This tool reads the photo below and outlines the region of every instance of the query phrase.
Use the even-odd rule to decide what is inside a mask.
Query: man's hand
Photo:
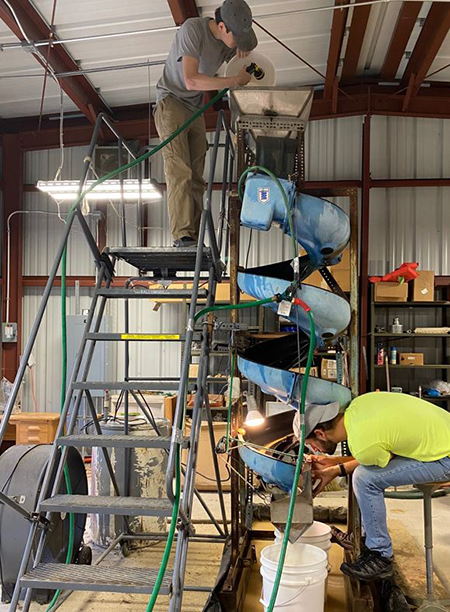
[[[249,51],[245,51],[238,49],[237,49],[236,53],[236,57],[240,59],[243,59],[247,57],[250,53]]]
[[[340,475],[340,470],[338,466],[332,466],[321,469],[314,469],[312,472],[313,481],[314,485],[313,492],[313,497],[315,497],[324,490],[327,485],[338,476]]]
[[[240,87],[244,86],[248,84],[251,78],[251,75],[247,72],[245,68],[242,68],[238,74],[235,78],[236,84],[235,86]]]
[[[312,470],[320,470],[329,467],[337,465],[342,459],[341,457],[328,456],[324,455],[312,455],[308,455],[308,459],[312,464]]]

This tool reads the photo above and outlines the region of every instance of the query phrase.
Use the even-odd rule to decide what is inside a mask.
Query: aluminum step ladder
[[[146,341],[147,334],[129,334],[128,299],[155,299],[159,296],[187,299],[185,290],[134,290],[128,280],[123,289],[111,288],[111,277],[99,274],[85,329],[64,405],[52,454],[48,464],[36,512],[47,517],[52,513],[76,513],[116,515],[124,518],[124,542],[129,528],[127,516],[171,517],[175,495],[173,490],[174,462],[178,448],[187,449],[187,467],[179,516],[180,520],[174,572],[166,572],[160,594],[172,594],[171,609],[180,610],[189,539],[195,532],[191,521],[197,456],[197,442],[203,409],[206,411],[212,432],[212,416],[205,391],[209,360],[208,355],[211,345],[211,335],[206,329],[202,335],[200,362],[190,438],[181,431],[184,399],[188,384],[185,374],[189,367],[195,330],[193,324],[189,325],[184,339],[185,347],[172,436],[129,436],[128,395],[133,396],[147,419],[152,424],[152,416],[140,399],[138,392],[153,387],[150,381],[128,381],[128,342]],[[22,564],[23,573],[19,587],[27,589],[23,610],[27,611],[30,606],[32,589],[60,589],[138,593],[151,593],[159,569],[126,568],[106,573],[100,567],[41,563],[46,540],[46,531],[39,532],[36,523],[31,526],[29,539]],[[190,304],[189,322],[193,321],[198,299],[205,298],[207,307],[214,304],[215,288],[223,268],[220,262],[212,256],[212,249],[194,249],[117,248],[106,251],[114,265],[120,258],[137,267],[140,274],[160,274],[162,265],[166,263],[166,273],[172,276],[179,270],[175,267],[179,261],[183,272],[194,272],[193,289],[189,292]],[[126,459],[124,484],[117,482],[108,449],[122,448],[131,454],[131,449],[140,447],[164,449],[168,450],[167,498],[157,499],[130,496],[127,490],[128,476]],[[78,495],[58,494],[62,480],[65,461],[69,447],[99,447],[103,452],[115,494],[111,496]],[[125,380],[96,383],[87,380],[96,344],[103,341],[125,342]],[[124,435],[103,435],[90,390],[99,388],[124,391],[125,405]],[[109,299],[125,299],[125,333],[99,334],[102,317]],[[83,395],[86,397],[96,434],[74,434],[78,413]],[[223,511],[223,527],[218,534],[225,538],[228,532],[221,489],[219,468],[215,457],[218,483]],[[205,279],[201,272],[207,272],[208,291],[199,292],[199,283]],[[10,610],[16,610],[19,588],[15,589]],[[38,542],[32,569],[25,571],[32,561],[31,550]],[[151,276],[139,277],[141,282]],[[57,472],[52,485],[52,475]]]
[[[207,319],[201,325],[201,350],[190,436],[185,436],[183,429],[185,405],[192,345],[196,336],[194,317],[198,309],[198,299],[206,300],[207,308],[214,304],[216,286],[223,274],[224,267],[219,254],[223,246],[227,252],[228,236],[222,245],[227,192],[231,188],[235,155],[230,132],[220,111],[212,149],[206,204],[201,217],[198,248],[194,249],[169,247],[127,247],[124,211],[122,217],[122,246],[100,252],[78,205],[69,216],[30,336],[26,344],[3,421],[0,426],[0,441],[5,432],[49,298],[74,220],[78,219],[97,266],[97,280],[81,344],[70,380],[55,440],[35,512],[27,517],[30,523],[29,534],[9,610],[16,612],[21,593],[25,590],[22,612],[29,611],[33,589],[60,589],[152,594],[159,568],[109,567],[106,573],[100,563],[118,543],[125,543],[130,530],[128,515],[171,517],[175,496],[173,484],[177,455],[180,449],[185,449],[187,459],[177,524],[178,533],[173,571],[166,571],[160,590],[160,595],[170,595],[169,611],[181,611],[183,590],[206,590],[184,584],[189,541],[203,539],[201,535],[196,536],[192,521],[194,494],[218,531],[217,542],[224,541],[229,536],[217,455],[212,452],[222,518],[220,525],[194,486],[199,437],[203,411],[208,421],[211,446],[215,448],[213,425],[207,390],[211,329]],[[151,334],[130,334],[129,300],[168,298],[190,299],[189,313],[186,332],[172,340],[182,342],[184,349],[179,379],[156,380],[151,378],[136,380],[129,376],[129,342],[152,341]],[[55,564],[45,564],[42,559],[47,535],[48,516],[53,512],[115,515],[123,518],[123,531],[92,566]],[[152,499],[130,496],[128,488],[129,479],[126,468],[122,484],[118,483],[109,454],[110,449],[125,449],[125,468],[130,466],[127,459],[133,448],[163,449],[169,454],[166,478],[166,499]],[[115,495],[108,497],[65,495],[59,493],[68,451],[72,447],[99,447],[103,454]],[[129,436],[128,397],[133,397],[146,419],[157,429],[157,425],[140,391],[176,388],[178,392],[171,437]],[[125,350],[125,372],[123,381],[87,381],[96,344],[103,341],[123,342]],[[120,390],[124,395],[125,422],[123,435],[103,435],[91,393],[93,389]],[[221,131],[224,127],[226,131],[222,193],[217,240],[211,211],[212,191]],[[102,318],[109,300],[123,300],[125,304],[125,328],[123,333],[107,334],[100,332]],[[95,126],[80,185],[85,183],[102,123],[118,138],[119,150],[123,147],[136,158],[132,150],[120,137],[107,117],[100,115]],[[183,281],[192,280],[192,289],[133,289],[133,280],[157,279],[172,280],[181,272]],[[75,428],[82,397],[86,398],[94,429],[93,435],[76,433]],[[120,288],[113,286],[114,270],[119,259],[136,267],[138,276],[132,277]],[[207,281],[207,290],[200,289],[200,282]],[[149,540],[154,534],[137,534]],[[7,501],[21,511],[14,499]],[[207,236],[210,247],[203,247]]]

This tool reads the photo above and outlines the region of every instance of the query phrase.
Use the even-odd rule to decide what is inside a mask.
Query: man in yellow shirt
[[[335,452],[338,443],[347,440],[352,458],[331,457],[316,461],[314,475],[320,482],[315,491],[316,495],[335,477],[353,473],[353,487],[361,512],[362,522],[366,538],[364,551],[354,563],[342,563],[341,570],[346,574],[361,580],[373,580],[389,577],[392,573],[392,543],[388,533],[384,497],[384,490],[389,487],[450,480],[450,413],[424,400],[405,394],[378,392],[362,395],[351,402],[345,412],[340,412],[337,403],[326,406],[312,406],[306,410],[306,445],[331,455]]]

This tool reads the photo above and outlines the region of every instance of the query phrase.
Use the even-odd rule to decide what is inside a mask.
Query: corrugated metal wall
[[[370,196],[370,230],[369,271],[373,274],[383,274],[406,261],[418,261],[422,269],[433,269],[437,274],[450,275],[450,188],[428,187],[424,188],[406,188],[372,189]],[[377,116],[371,119],[371,171],[373,179],[395,179],[450,178],[450,121],[431,119],[421,119]]]
[[[446,199],[450,194],[450,189],[422,188],[418,189],[372,189],[371,194],[370,244],[370,273],[383,273],[405,260],[419,260],[423,268],[434,268],[438,274],[450,274],[449,253],[450,208]],[[372,178],[450,177],[450,122],[434,120],[373,117],[372,122]],[[306,145],[307,180],[329,180],[360,179],[362,117],[312,122],[308,127]],[[60,367],[60,320],[58,290],[54,291],[34,353],[36,361],[36,390],[40,409],[57,410],[59,405]],[[26,215],[24,223],[24,275],[47,275],[64,226],[56,215]],[[180,352],[179,345],[166,343],[161,345],[135,345],[131,355],[135,375],[175,376],[178,372]],[[156,313],[149,302],[132,302],[133,331],[166,332],[183,330],[185,313],[181,305],[164,305]],[[289,257],[289,240],[275,229],[268,233],[254,232],[248,261],[249,265],[268,263]],[[25,183],[34,183],[40,179],[53,179],[59,164],[59,151],[41,151],[26,154]],[[169,245],[171,240],[165,200],[149,206],[148,225],[148,243],[155,245]],[[82,235],[78,230],[71,239],[68,261],[68,275],[94,274],[94,267]],[[26,289],[23,302],[24,338],[28,335],[42,293],[41,289]],[[66,149],[63,179],[79,178],[86,148]],[[56,212],[55,203],[46,196],[34,193],[26,193],[25,209]],[[119,245],[120,221],[114,210],[108,209],[108,245]],[[138,223],[136,207],[128,206],[127,213],[129,244],[136,244]],[[108,310],[112,318],[114,331],[122,329],[123,308],[113,303]],[[120,376],[123,371],[123,353],[112,349],[112,365]],[[157,180],[164,181],[161,158],[157,155],[152,163],[152,174]],[[242,257],[241,263],[245,263],[249,234],[249,230],[243,230]],[[81,293],[81,308],[88,308],[91,292],[85,289]],[[74,292],[71,288],[68,299],[68,313],[74,313],[75,305]],[[30,408],[28,380],[25,389],[25,407]],[[214,210],[218,208],[221,194],[214,192]],[[128,274],[132,271],[121,265],[117,274]],[[215,179],[221,180],[221,155]],[[96,217],[90,217],[89,223],[95,230]],[[347,210],[346,199],[336,202]]]

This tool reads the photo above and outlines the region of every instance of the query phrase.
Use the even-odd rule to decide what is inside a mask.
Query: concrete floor
[[[392,525],[391,533],[403,549],[408,540],[408,554],[404,556],[403,563],[407,565],[412,563],[409,550],[413,550],[419,569],[416,573],[424,575],[424,566],[422,560],[423,538],[422,502],[418,500],[387,500],[388,515]],[[96,612],[108,608],[117,612],[143,612],[148,600],[147,596],[111,594],[74,593],[61,607],[62,612]],[[434,552],[435,568],[440,580],[450,593],[450,565],[448,561],[450,546],[450,496],[433,500]],[[222,544],[199,544],[191,543],[189,550],[187,584],[200,584],[210,587],[214,582],[220,563]],[[343,581],[338,569],[340,562],[340,551],[334,546],[332,552],[332,571],[329,581],[329,594],[326,612],[342,612],[346,610],[343,592]],[[162,554],[163,544],[159,544],[135,553],[125,560],[117,553],[112,554],[104,563],[129,566],[158,567]],[[251,575],[245,609],[249,612],[258,612],[263,609],[259,601],[261,590],[261,581],[259,573],[259,566],[255,565]],[[200,612],[207,598],[205,594],[186,593],[183,605],[183,612]],[[323,494],[320,498],[320,505],[345,505],[346,501],[345,494],[336,492]],[[217,495],[205,492],[204,496],[216,516],[218,516]],[[196,505],[194,517],[197,521],[207,518],[202,508]],[[167,598],[161,597],[155,610],[159,612],[167,610]],[[210,526],[198,525],[198,531],[212,533]],[[33,604],[32,612],[44,612],[44,607]],[[265,541],[255,543],[258,551],[269,543]],[[0,605],[0,612],[7,612],[8,606]],[[229,512],[229,495],[226,496],[226,505]]]

